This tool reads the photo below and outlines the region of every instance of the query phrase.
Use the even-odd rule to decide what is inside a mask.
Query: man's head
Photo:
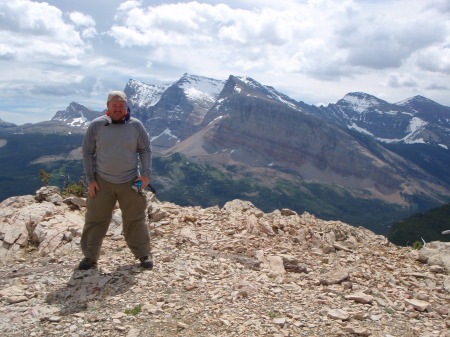
[[[127,112],[127,97],[125,93],[121,91],[113,91],[108,94],[107,106],[108,110],[108,114],[111,118],[112,120],[116,121],[120,121],[126,116]]]
[[[127,98],[126,94],[122,91],[111,91],[108,95],[108,101],[106,102],[109,102],[113,100],[121,100],[125,102],[127,102]]]

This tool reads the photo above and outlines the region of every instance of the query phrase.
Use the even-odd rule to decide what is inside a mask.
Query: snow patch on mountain
[[[417,139],[409,139],[405,140],[405,143],[408,144],[418,144],[418,143],[422,144],[426,144],[426,142],[423,138],[419,138]]]
[[[83,125],[88,122],[87,118],[86,118],[82,115],[81,117],[73,119],[69,124],[68,122],[68,125],[73,126],[78,126]]]
[[[214,102],[215,99],[208,93],[206,93],[196,88],[189,88],[185,90],[186,95],[189,99],[196,100],[208,100],[212,102]]]
[[[172,131],[168,128],[166,128],[162,133],[157,136],[151,138],[151,141],[154,141],[159,138],[163,136],[170,139],[177,139],[179,141],[178,137],[172,133]]]
[[[408,128],[411,133],[412,134],[418,131],[427,125],[429,123],[427,123],[421,119],[416,117],[413,117],[411,120]]]
[[[399,112],[399,111],[394,110],[386,111],[381,111],[376,109],[376,110],[373,111],[380,113],[381,114],[393,115],[397,115]],[[408,113],[400,112],[400,113],[402,113],[412,116],[412,114]]]
[[[207,100],[213,102],[217,99],[225,84],[225,81],[193,75],[185,74],[179,82],[179,87],[184,90],[185,93],[188,98],[194,100]]]
[[[257,89],[258,85],[252,78],[245,76],[238,76],[237,78],[243,82],[247,85],[252,87]]]
[[[369,109],[379,105],[381,101],[372,96],[366,94],[360,93],[351,93],[346,95],[345,95],[343,99],[342,100],[346,102],[350,105],[352,109],[359,113],[364,113]]]
[[[223,116],[219,116],[217,117],[212,121],[207,125],[210,125],[214,123],[214,122],[223,118]]]
[[[291,99],[287,96],[279,92],[271,86],[267,86],[263,85],[249,77],[236,77],[241,81],[247,85],[259,91],[263,91],[267,96],[272,99],[280,102],[286,105],[295,110],[301,111],[301,109],[297,106],[296,102]],[[240,92],[240,88],[235,88],[236,92]],[[255,94],[254,97],[258,97]],[[252,95],[247,95],[250,96]]]
[[[392,143],[403,142],[406,144],[414,144],[421,143],[425,144],[427,143],[422,137],[418,137],[418,134],[429,124],[419,118],[415,117],[413,117],[410,122],[408,129],[409,133],[402,138],[400,139],[390,139],[375,137],[376,139],[385,143]]]
[[[282,103],[283,103],[294,109],[299,110],[300,110],[297,106],[297,105],[292,102],[289,101],[284,98],[280,95],[276,91],[270,90],[273,95],[274,98]]]
[[[140,81],[131,79],[126,86],[133,89],[132,94],[128,98],[135,106],[140,107],[146,107],[153,106],[160,100],[161,96],[164,92],[171,84],[153,85],[147,84]]]
[[[372,133],[365,129],[360,127],[354,123],[351,123],[353,124],[347,127],[350,129],[352,129],[361,133],[368,135],[372,137],[374,137],[373,133]]]

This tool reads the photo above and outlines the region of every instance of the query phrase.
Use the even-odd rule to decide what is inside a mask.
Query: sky
[[[0,8],[0,119],[20,125],[50,120],[58,110],[64,110],[73,101],[96,110],[104,110],[108,91],[123,90],[130,78],[150,84],[173,83],[186,73],[224,80],[231,75],[248,76],[265,85],[269,85],[296,100],[315,105],[334,103],[350,92],[365,92],[394,104],[418,94],[450,107],[450,0],[232,0],[228,1],[96,0],[50,0],[46,2],[26,0],[1,0]]]

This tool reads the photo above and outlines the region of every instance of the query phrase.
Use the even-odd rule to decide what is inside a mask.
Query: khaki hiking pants
[[[142,194],[132,189],[132,181],[120,184],[114,184],[107,181],[96,175],[96,179],[99,189],[95,198],[87,197],[87,209],[84,226],[81,239],[81,248],[84,256],[96,260],[98,260],[102,243],[111,222],[113,210],[117,201],[122,212],[123,228],[123,232],[125,240],[133,255],[138,259],[145,256],[151,256],[150,237],[146,219],[146,210],[147,206],[146,197]]]

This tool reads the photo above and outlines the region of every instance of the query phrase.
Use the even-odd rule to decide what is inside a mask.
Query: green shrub
[[[74,181],[72,181],[64,188],[62,192],[63,196],[74,195],[78,197],[86,197],[87,193],[87,191],[85,183],[80,179],[77,185]]]
[[[418,250],[422,248],[423,247],[423,243],[419,241],[415,241],[413,245],[411,246],[415,249]]]
[[[142,310],[140,303],[139,305],[136,305],[133,309],[129,309],[125,310],[125,314],[132,315],[136,315],[143,311]]]
[[[39,171],[39,175],[41,180],[44,184],[44,185],[48,185],[49,181],[51,177],[51,174],[46,172],[46,171],[42,169]]]

